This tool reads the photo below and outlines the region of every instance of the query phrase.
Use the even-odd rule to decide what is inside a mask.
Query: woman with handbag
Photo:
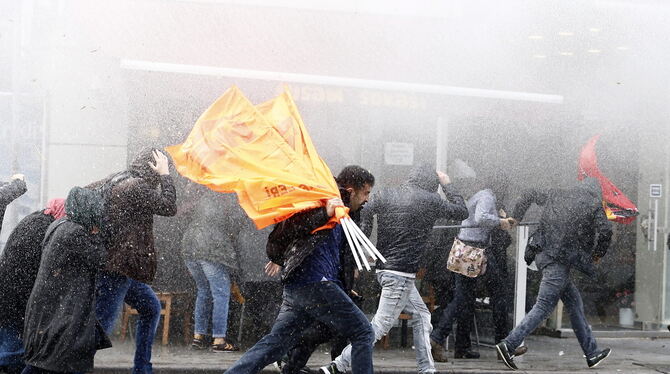
[[[470,333],[473,322],[476,280],[484,275],[488,271],[486,285],[493,301],[494,317],[496,328],[496,341],[505,337],[508,331],[506,302],[505,297],[506,273],[506,259],[504,249],[510,244],[504,240],[506,231],[510,229],[517,223],[513,218],[506,218],[504,212],[498,210],[498,197],[501,202],[506,194],[508,183],[503,174],[499,173],[483,183],[483,188],[473,195],[467,202],[469,217],[461,223],[462,227],[455,239],[449,256],[448,269],[455,272],[455,290],[453,299],[444,310],[439,322],[431,334],[431,347],[435,361],[447,362],[445,342],[451,332],[454,319],[458,321],[455,343],[455,358],[475,359],[480,357],[479,353],[471,350]],[[497,239],[492,242],[492,234]]]

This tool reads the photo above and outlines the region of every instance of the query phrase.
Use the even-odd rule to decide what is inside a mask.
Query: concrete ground
[[[573,338],[555,338],[543,336],[530,336],[527,341],[529,352],[516,360],[520,373],[618,373],[622,374],[635,373],[670,373],[670,339],[638,338],[598,338],[599,347],[611,347],[613,351],[612,355],[595,369],[588,369],[577,340]],[[240,357],[242,353],[216,353],[190,350],[183,346],[171,346],[163,347],[157,344],[154,348],[153,357],[154,372],[158,374],[175,373],[221,373]],[[447,363],[437,363],[436,368],[439,373],[477,373],[486,374],[510,372],[500,361],[496,360],[495,349],[486,347],[480,347],[482,358],[478,360],[452,360]],[[377,346],[374,355],[375,373],[416,373],[414,353],[411,348],[403,349],[393,348],[386,351]],[[132,365],[134,348],[131,342],[122,343],[116,342],[114,348],[100,351],[95,359],[96,373],[130,373]],[[313,370],[329,362],[330,356],[324,347],[315,353],[308,364]],[[273,366],[268,366],[263,373],[278,373]]]

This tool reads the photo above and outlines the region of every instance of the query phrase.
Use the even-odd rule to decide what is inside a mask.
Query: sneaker
[[[513,357],[517,357],[527,353],[528,349],[526,345],[522,345],[524,346],[520,346],[515,349]],[[497,353],[497,360],[502,360],[500,353]]]
[[[479,359],[480,357],[480,353],[475,351],[469,350],[465,350],[463,351],[456,351],[454,355],[455,360],[456,359]]]
[[[218,353],[233,352],[241,350],[236,345],[224,338],[222,343],[216,344],[212,344],[212,351]]]
[[[509,368],[513,370],[517,370],[518,369],[514,362],[513,361],[513,357],[510,353],[506,342],[505,341],[501,341],[500,343],[496,345],[496,347],[497,351],[505,365]]]
[[[321,374],[343,374],[343,372],[339,371],[335,363],[331,362],[330,364],[326,366],[320,367],[319,372]]]
[[[300,374],[315,374],[313,370],[312,370],[307,367],[303,367],[297,372]]]
[[[434,340],[431,337],[430,341],[431,345],[431,353],[435,362],[448,362],[448,360],[446,350],[444,346],[438,343]]]
[[[586,357],[586,360],[589,368],[594,368],[598,365],[606,358],[610,355],[611,351],[610,347],[605,349],[596,353],[590,357]]]

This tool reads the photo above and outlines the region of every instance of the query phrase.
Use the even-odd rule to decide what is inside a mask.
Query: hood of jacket
[[[152,187],[156,187],[160,182],[160,176],[151,168],[150,163],[155,164],[153,153],[157,151],[164,154],[166,153],[156,148],[144,148],[133,160],[129,165],[128,170],[132,175],[132,176],[141,178],[148,182]],[[168,163],[172,163],[171,159],[168,155]]]
[[[406,183],[409,185],[411,185],[433,193],[437,192],[439,185],[439,178],[437,174],[436,169],[432,164],[428,163],[423,163],[418,165],[411,170],[409,177]]]
[[[94,226],[100,227],[100,223],[103,211],[103,198],[98,192],[80,187],[73,187],[69,193],[65,205],[65,210],[67,218],[71,221],[80,224],[89,230]]]

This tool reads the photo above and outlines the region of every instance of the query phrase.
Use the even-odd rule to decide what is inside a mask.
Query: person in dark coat
[[[212,337],[212,351],[217,352],[236,351],[240,349],[227,337],[229,304],[231,294],[232,274],[239,269],[239,262],[235,247],[238,231],[233,230],[231,211],[237,203],[235,194],[225,194],[205,189],[195,207],[190,221],[182,239],[182,255],[188,269],[196,284],[197,292],[194,315],[195,321],[194,336],[191,346],[195,349],[206,349]]]
[[[0,257],[0,311],[0,366],[4,368],[0,372],[17,373],[23,369],[23,344],[21,337],[23,329],[26,306],[39,269],[42,250],[42,242],[49,225],[56,220],[65,216],[65,200],[61,198],[49,200],[46,208],[35,212],[23,218],[11,233]]]
[[[331,343],[331,359],[334,359],[341,354],[344,349],[349,343],[347,339],[325,323],[316,321],[303,332],[297,343],[288,351],[286,360],[279,362],[282,374],[296,374],[309,371],[306,367],[308,360],[319,345],[329,342]],[[340,280],[346,293],[360,309],[363,297],[355,291],[355,275],[357,271],[356,265],[350,253],[351,250],[348,244],[341,247],[340,254],[341,267],[340,272]],[[336,179],[343,202],[347,206],[351,206],[350,201],[352,192],[363,188],[366,183],[374,183],[374,179],[365,180],[360,177],[360,166],[351,165],[344,168],[338,175]],[[356,224],[360,224],[360,213],[364,203],[355,209],[351,208],[348,214]]]
[[[334,216],[336,207],[345,206],[340,198],[333,198],[326,201],[326,206],[301,212],[275,225],[268,239],[266,251],[271,261],[266,267],[269,274],[275,274],[281,267],[284,290],[281,308],[271,332],[263,337],[225,372],[229,374],[256,374],[266,366],[280,359],[288,350],[296,344],[303,330],[316,321],[325,323],[352,342],[353,359],[352,374],[373,374],[372,345],[374,335],[369,322],[363,313],[351,300],[344,290],[340,278],[341,263],[340,252],[346,241],[341,224],[312,233],[316,229],[322,227]],[[353,191],[350,197],[349,208],[356,211],[368,198],[374,179],[366,169],[359,168],[364,187]]]
[[[175,187],[169,172],[168,156],[153,147],[142,151],[132,162],[128,170],[110,176],[86,187],[100,190],[106,203],[103,218],[103,241],[108,254],[105,269],[98,276],[96,313],[103,327],[108,334],[112,331],[115,321],[120,312],[124,302],[139,312],[136,331],[136,348],[133,372],[137,374],[152,374],[151,349],[160,317],[161,305],[155,293],[147,283],[152,282],[155,276],[157,264],[157,255],[154,243],[153,225],[154,215],[174,216],[177,212]]]
[[[24,176],[21,174],[16,174],[11,177],[10,182],[6,183],[0,183],[0,232],[2,227],[2,223],[7,206],[13,201],[22,195],[27,191],[27,188]]]
[[[104,248],[100,239],[99,230],[103,204],[103,200],[98,192],[76,187],[69,192],[66,203],[66,217],[55,221],[48,228],[44,238],[42,257],[36,281],[27,304],[24,330],[25,368],[22,373],[82,373],[92,370],[95,350],[111,347],[111,343],[103,332],[95,314],[95,301],[96,277],[104,255]]]
[[[530,311],[502,342],[496,345],[498,352],[506,366],[516,370],[513,352],[532,331],[551,314],[560,299],[564,304],[570,316],[571,324],[586,358],[587,364],[590,368],[595,367],[611,353],[610,348],[599,349],[584,313],[583,304],[580,293],[570,278],[572,267],[592,277],[595,275],[595,264],[606,254],[611,241],[612,231],[611,224],[607,219],[603,206],[601,186],[597,179],[587,178],[576,186],[566,189],[552,189],[545,191],[531,189],[523,193],[513,212],[513,217],[520,221],[531,204],[535,203],[544,207],[537,232],[532,235],[541,238],[537,242],[541,250],[535,257],[536,266],[542,271],[542,278],[536,302]],[[532,262],[534,258],[525,256],[527,262]]]
[[[382,189],[374,194],[370,202],[362,212],[362,230],[367,233],[372,224],[372,217],[377,215],[377,247],[386,260],[386,264],[377,260],[376,269],[377,279],[382,288],[379,304],[372,322],[376,342],[387,334],[403,311],[412,315],[413,334],[418,373],[435,373],[435,367],[432,355],[429,335],[432,330],[430,313],[415,284],[416,274],[425,251],[435,222],[439,218],[464,220],[469,215],[463,199],[446,174],[436,171],[434,165],[423,163],[413,168],[406,183],[399,186]],[[347,346],[342,354],[327,366],[322,367],[321,371],[326,374],[345,373],[351,365],[352,351]],[[437,192],[440,185],[446,196],[444,201]]]

